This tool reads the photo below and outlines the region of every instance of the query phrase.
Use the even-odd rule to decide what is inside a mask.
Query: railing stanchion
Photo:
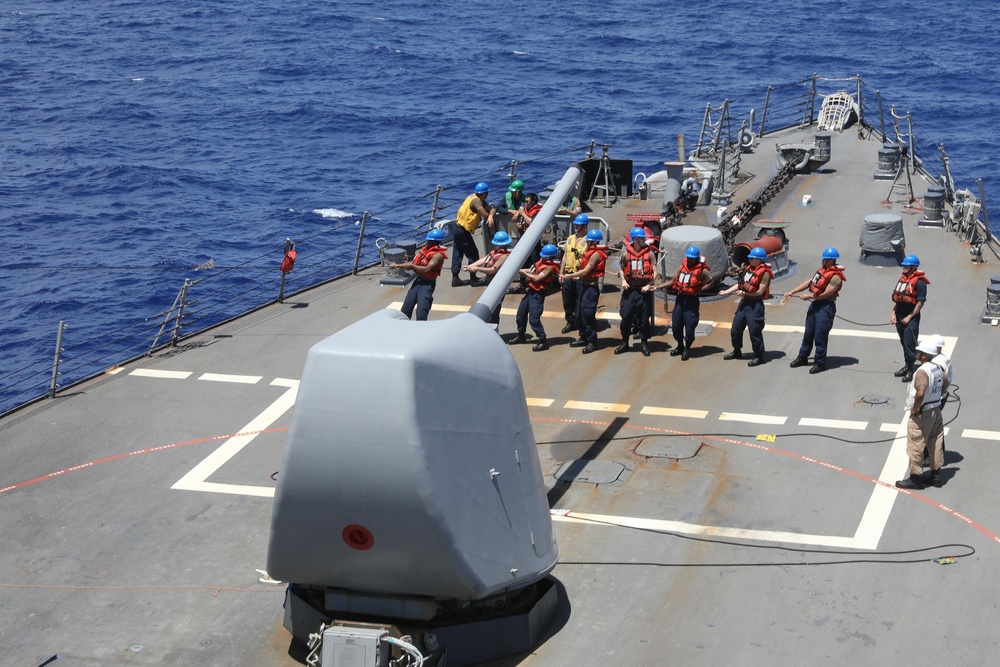
[[[370,213],[366,210],[364,212],[361,220],[359,236],[352,274],[353,275],[357,275],[359,269],[360,257],[362,250],[365,233],[366,223]]]
[[[175,320],[175,325],[171,337],[170,345],[175,348],[178,342],[182,325],[182,321],[184,310],[186,303],[188,290],[192,283],[190,279],[185,278],[185,282],[181,290],[178,300],[177,314]]]
[[[54,398],[58,388],[59,367],[61,362],[61,354],[63,351],[62,345],[63,335],[65,328],[65,321],[60,321],[58,325],[57,334],[57,338],[49,394],[49,398]]]

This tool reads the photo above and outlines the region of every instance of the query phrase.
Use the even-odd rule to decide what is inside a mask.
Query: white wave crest
[[[327,209],[314,209],[312,212],[319,215],[324,218],[331,219],[337,219],[349,217],[353,214],[333,208],[329,208]]]

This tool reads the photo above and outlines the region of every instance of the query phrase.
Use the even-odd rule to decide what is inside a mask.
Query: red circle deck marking
[[[748,442],[724,437],[693,433],[660,427],[625,424],[621,428],[699,437],[699,438],[757,449],[821,466],[894,491],[910,496],[944,512],[964,522],[996,543],[1000,544],[1000,537],[980,524],[957,511],[933,500],[927,496],[904,489],[900,489],[873,477],[807,456],[753,442]],[[612,422],[558,418],[532,417],[531,421],[586,424],[607,427]]]

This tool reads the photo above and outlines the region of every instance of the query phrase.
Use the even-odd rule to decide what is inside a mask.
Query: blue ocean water
[[[557,7],[528,2],[349,2],[176,0],[165,2],[55,0],[37,3],[8,3],[0,16],[0,225],[0,388],[28,373],[44,380],[60,320],[68,322],[64,348],[106,333],[125,338],[133,324],[161,319],[184,282],[216,271],[237,277],[224,284],[246,308],[274,298],[277,287],[243,293],[239,285],[261,275],[276,277],[285,238],[297,240],[303,272],[338,272],[351,265],[362,211],[375,213],[364,248],[370,259],[376,236],[406,236],[415,226],[412,198],[441,186],[488,179],[500,187],[509,160],[542,157],[556,177],[575,158],[565,151],[598,140],[645,171],[677,155],[676,134],[696,138],[706,105],[729,99],[740,114],[761,105],[766,86],[821,76],[860,76],[901,112],[913,112],[917,134],[947,149],[954,175],[968,188],[982,178],[989,206],[1000,193],[993,127],[999,88],[995,33],[1000,7],[986,0],[966,0],[959,12],[925,0],[888,0],[877,7],[859,0],[774,0],[768,3],[715,0],[674,7],[640,2],[583,0]],[[0,390],[0,411],[38,392],[22,386]],[[125,358],[112,349],[92,362],[109,366]],[[210,259],[218,268],[194,272]]]

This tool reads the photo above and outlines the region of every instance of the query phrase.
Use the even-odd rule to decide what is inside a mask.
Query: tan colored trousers
[[[909,460],[909,475],[920,475],[923,471],[922,461],[924,448],[928,449],[931,470],[939,470],[943,464],[943,449],[944,435],[942,414],[940,407],[926,409],[915,417],[910,417],[907,424],[907,453]]]

